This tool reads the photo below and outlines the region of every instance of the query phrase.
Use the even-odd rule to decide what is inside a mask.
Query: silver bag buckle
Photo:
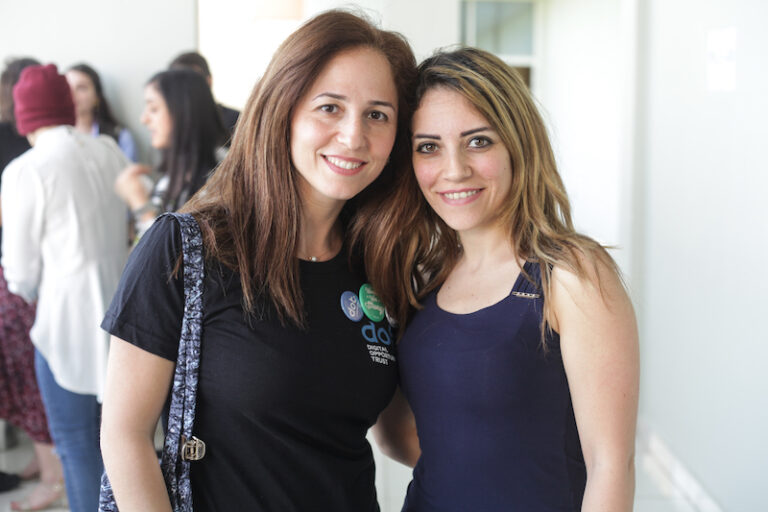
[[[182,460],[189,461],[193,461],[202,459],[205,456],[206,448],[205,442],[194,436],[188,439],[183,434],[181,437],[181,443],[180,456]]]

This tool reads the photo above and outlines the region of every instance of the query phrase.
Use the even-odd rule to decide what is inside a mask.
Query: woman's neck
[[[79,131],[83,133],[89,134],[91,133],[94,121],[93,113],[87,113],[76,116],[75,128]]]
[[[313,261],[325,261],[335,256],[341,248],[343,241],[343,235],[339,215],[345,203],[341,201],[331,201],[319,200],[303,196],[302,201],[300,234],[297,246],[297,258]]]
[[[458,233],[462,249],[462,263],[471,269],[489,268],[516,259],[513,242],[507,229],[501,226],[497,226],[484,229]]]

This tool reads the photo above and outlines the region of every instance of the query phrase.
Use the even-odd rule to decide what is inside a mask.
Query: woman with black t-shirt
[[[195,510],[377,511],[373,456],[365,435],[393,396],[397,382],[393,333],[379,300],[357,264],[361,256],[347,234],[353,224],[359,224],[408,169],[407,121],[416,63],[409,45],[400,35],[378,29],[354,14],[331,10],[308,21],[281,45],[248,101],[227,157],[200,192],[183,208],[201,224],[206,254],[203,328],[195,432],[208,445],[204,459],[190,463]],[[177,353],[183,305],[182,272],[174,272],[181,251],[180,229],[165,216],[146,233],[133,252],[103,326],[113,335],[103,412],[102,443],[105,465],[121,511],[171,510],[152,441],[153,431],[169,392]]]
[[[228,133],[223,125],[209,87],[203,77],[190,70],[170,70],[158,73],[149,80],[144,90],[145,106],[141,120],[151,133],[151,145],[162,152],[162,160],[157,170],[158,178],[154,183],[149,177],[153,170],[148,166],[140,164],[129,165],[121,174],[116,183],[116,191],[131,209],[134,219],[135,236],[139,237],[151,226],[155,218],[161,213],[178,209],[202,186],[217,163],[217,152],[228,139]]]

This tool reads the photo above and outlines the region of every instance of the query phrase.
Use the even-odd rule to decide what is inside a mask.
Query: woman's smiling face
[[[377,178],[387,162],[395,140],[397,125],[397,93],[389,62],[383,54],[370,48],[357,48],[339,52],[326,65],[295,108],[291,122],[290,148],[292,161],[300,176],[300,186],[304,200],[311,198],[342,202],[354,197]]]
[[[509,195],[512,179],[512,167],[510,155],[497,133],[471,103],[459,93],[446,87],[436,87],[425,93],[414,115],[412,123],[413,164],[417,181],[427,201],[448,226],[460,233],[498,227],[499,218]]]

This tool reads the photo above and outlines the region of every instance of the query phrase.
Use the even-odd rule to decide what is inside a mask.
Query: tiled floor
[[[663,473],[657,469],[653,462],[646,454],[639,452],[637,459],[637,481],[635,507],[635,512],[696,512],[696,510],[687,504],[676,492],[673,486],[664,477]],[[32,447],[30,441],[22,439],[18,445],[6,451],[0,451],[0,470],[15,472],[21,470],[28,461],[32,454]],[[10,492],[0,494],[0,512],[10,511],[10,502],[24,497],[34,485],[34,482],[27,482],[20,488]],[[399,512],[399,506],[387,503],[382,512]],[[50,509],[53,512],[69,512],[66,508]],[[386,493],[383,489],[380,496]],[[381,505],[385,506],[384,500]]]

